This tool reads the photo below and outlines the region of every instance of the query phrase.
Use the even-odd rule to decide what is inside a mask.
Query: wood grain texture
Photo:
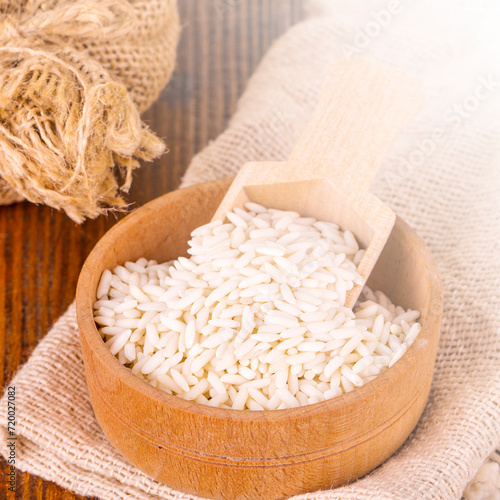
[[[398,219],[369,282],[373,289],[382,290],[396,303],[421,312],[422,329],[413,345],[395,365],[371,382],[351,392],[327,401],[293,409],[258,412],[215,408],[187,401],[158,390],[134,375],[115,358],[104,344],[94,322],[93,311],[97,288],[102,272],[126,261],[144,257],[162,262],[186,254],[190,231],[210,220],[230,184],[230,179],[206,183],[165,195],[147,204],[113,227],[94,249],[83,267],[77,290],[77,313],[88,387],[93,408],[101,427],[111,442],[122,455],[145,472],[172,487],[204,497],[227,500],[282,499],[298,493],[341,485],[367,473],[384,461],[401,446],[415,426],[425,406],[430,388],[440,328],[442,308],[441,284],[434,260],[420,238],[402,221]]]
[[[133,208],[176,188],[192,156],[223,131],[248,78],[273,40],[301,18],[303,9],[301,0],[212,0],[205,2],[194,0],[180,0],[179,7],[183,29],[179,48],[177,68],[171,81],[158,100],[144,116],[146,121],[166,142],[170,152],[152,164],[146,164],[134,174],[134,182],[128,199]],[[34,347],[74,298],[77,279],[84,260],[100,237],[123,216],[108,215],[78,226],[61,213],[25,202],[0,208],[0,319],[1,381],[4,388],[20,365],[27,360]],[[8,466],[0,459],[0,499],[30,499],[73,500],[82,498],[41,479],[21,472],[17,472],[17,488],[15,493],[8,492],[5,479]]]

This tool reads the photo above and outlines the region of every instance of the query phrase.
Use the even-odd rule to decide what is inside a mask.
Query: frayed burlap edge
[[[104,0],[99,3],[77,0],[73,2],[58,3],[47,11],[37,7],[31,12],[0,14],[0,68],[4,69],[0,74],[0,176],[3,182],[0,191],[0,203],[10,203],[24,198],[35,203],[42,203],[66,212],[78,224],[87,217],[94,218],[106,211],[124,209],[126,204],[120,192],[128,192],[132,179],[132,171],[139,166],[139,160],[150,161],[164,152],[166,146],[142,123],[136,104],[119,76],[110,74],[99,61],[83,50],[76,50],[75,44],[97,39],[105,46],[107,39],[132,36],[141,16],[127,0]],[[179,22],[175,2],[167,2],[172,13],[164,19],[170,33],[169,44],[174,59],[179,34]],[[173,63],[163,69],[168,79],[173,69]],[[166,40],[163,34],[160,45],[164,45]]]

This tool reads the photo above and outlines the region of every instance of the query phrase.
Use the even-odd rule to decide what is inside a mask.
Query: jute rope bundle
[[[25,199],[64,210],[74,221],[81,222],[86,217],[94,218],[109,208],[118,209],[126,204],[118,191],[128,191],[132,178],[132,170],[139,166],[138,159],[150,160],[164,152],[164,144],[142,122],[139,114],[155,100],[169,78],[174,67],[176,47],[180,29],[175,0],[0,0],[0,205]]]

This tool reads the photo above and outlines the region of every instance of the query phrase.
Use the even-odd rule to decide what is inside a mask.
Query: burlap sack
[[[465,61],[470,45],[470,26],[482,4],[456,6],[454,0],[441,0],[439,8],[452,22],[446,32],[441,24],[432,27],[433,11],[425,1],[408,4],[362,51],[356,43],[358,14],[342,10],[349,7],[344,1],[320,0],[314,3],[318,14],[290,29],[269,51],[251,80],[225,133],[193,159],[182,185],[233,175],[247,159],[281,160],[288,155],[316,101],[322,78],[333,59],[349,56],[354,47],[366,55],[414,70],[428,83],[428,99],[422,113],[403,131],[373,184],[371,189],[413,226],[430,247],[440,268],[444,291],[444,315],[434,380],[428,405],[414,433],[394,456],[371,474],[346,487],[302,495],[296,499],[447,500],[458,499],[481,466],[480,474],[464,493],[469,500],[492,500],[499,497],[498,462],[483,463],[500,441],[500,299],[497,292],[500,274],[500,220],[498,216],[500,205],[500,94],[497,90],[500,80],[495,73],[496,58],[490,58],[482,45]],[[39,345],[27,363],[10,383],[16,387],[17,423],[16,465],[21,469],[42,476],[76,492],[105,499],[194,499],[191,495],[176,492],[148,478],[116,453],[100,430],[92,412],[85,385],[74,307],[70,307]],[[386,1],[360,0],[355,5],[367,9],[360,30],[382,9],[387,9]],[[0,411],[1,453],[6,454],[6,415]],[[500,35],[492,22],[492,31],[482,35]],[[324,16],[329,7],[336,13],[333,17]],[[8,407],[4,396],[0,407]]]
[[[128,191],[132,178],[132,170],[139,166],[138,159],[149,160],[164,152],[164,145],[141,121],[139,116],[158,96],[173,71],[180,27],[175,0],[2,0],[0,7],[0,205],[24,199],[62,209],[78,223],[86,217],[95,217],[107,209],[125,206],[119,190]]]

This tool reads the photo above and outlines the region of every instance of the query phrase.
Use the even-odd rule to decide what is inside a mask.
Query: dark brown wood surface
[[[154,163],[146,164],[134,174],[134,182],[128,198],[135,208],[160,195],[177,188],[191,157],[222,131],[234,110],[237,99],[262,56],[277,37],[303,16],[302,0],[179,0],[179,8],[183,27],[175,74],[155,105],[144,115],[144,119],[155,132],[166,141],[170,152]],[[53,323],[73,301],[79,272],[87,255],[99,239],[120,218],[111,215],[77,225],[66,216],[49,208],[25,202],[0,208],[0,343],[2,365],[0,372],[2,387],[6,385],[21,364],[27,360],[34,348]],[[38,477],[17,471],[16,493],[7,492],[7,464],[0,459],[0,498],[68,500],[82,498]]]

